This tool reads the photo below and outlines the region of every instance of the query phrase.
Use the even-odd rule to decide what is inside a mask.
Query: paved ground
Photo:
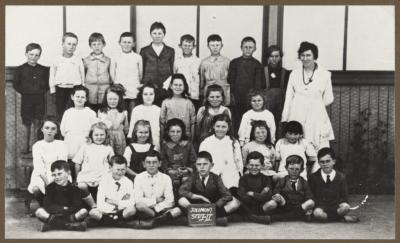
[[[5,239],[17,238],[22,239],[53,238],[76,239],[82,238],[91,239],[192,239],[395,239],[395,219],[394,196],[370,196],[367,203],[359,209],[352,213],[360,217],[361,222],[356,224],[338,223],[329,223],[323,224],[315,223],[293,222],[284,222],[274,223],[268,226],[249,223],[232,223],[227,227],[206,227],[196,228],[181,226],[177,227],[171,226],[166,226],[150,230],[119,229],[101,228],[89,229],[85,232],[53,231],[42,233],[38,231],[40,224],[36,218],[31,218],[24,213],[23,199],[19,196],[12,196],[8,195],[5,200]],[[351,198],[351,205],[357,205],[364,197],[360,195],[353,195]]]

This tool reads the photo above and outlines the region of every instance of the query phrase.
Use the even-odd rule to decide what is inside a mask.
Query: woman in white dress
[[[304,137],[311,142],[317,151],[323,147],[329,147],[329,141],[334,139],[333,129],[325,107],[333,103],[334,98],[332,88],[331,73],[319,66],[316,62],[318,55],[318,49],[315,44],[307,42],[302,42],[298,51],[298,57],[302,63],[302,67],[291,72],[287,88],[285,102],[282,114],[282,122],[286,122],[294,120],[302,124],[304,131]]]
[[[32,147],[33,165],[33,170],[28,188],[29,193],[33,194],[40,204],[42,203],[43,196],[45,193],[45,187],[53,181],[50,168],[52,163],[58,160],[65,160],[66,162],[68,156],[67,147],[64,141],[58,139],[60,136],[60,131],[58,123],[54,120],[50,119],[45,119],[40,131],[39,138],[40,140],[35,143]]]

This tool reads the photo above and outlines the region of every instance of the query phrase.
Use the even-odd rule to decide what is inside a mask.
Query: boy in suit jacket
[[[275,213],[271,215],[271,222],[276,221],[297,220],[301,219],[302,220],[310,221],[312,212],[314,205],[313,196],[310,188],[307,182],[300,174],[304,169],[304,161],[299,155],[291,155],[286,160],[286,169],[289,173],[285,177],[279,179],[273,191],[272,199],[265,206],[265,211],[270,212],[276,209]]]
[[[213,203],[216,205],[217,225],[226,226],[228,221],[227,215],[239,209],[240,203],[237,199],[233,197],[229,191],[224,185],[220,177],[210,171],[213,165],[212,161],[212,157],[210,153],[202,150],[198,155],[196,163],[196,170],[188,180],[183,183],[179,189],[179,194],[180,198],[178,204],[186,210],[191,204],[208,203]]]
[[[348,203],[348,191],[346,179],[344,174],[333,169],[336,162],[335,159],[335,155],[333,149],[329,148],[323,148],[317,152],[318,162],[321,168],[317,171],[309,176],[309,180],[310,186],[315,198],[316,206],[314,210],[313,215],[316,220],[324,222],[329,221],[338,221],[342,220],[346,222],[357,222],[360,220],[355,216],[346,215],[350,212],[350,206]]]

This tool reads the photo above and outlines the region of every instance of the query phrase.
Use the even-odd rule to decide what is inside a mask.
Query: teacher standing
[[[304,137],[313,144],[316,150],[325,147],[329,147],[329,141],[334,139],[333,128],[326,110],[326,106],[332,104],[334,99],[332,88],[331,73],[318,65],[316,61],[318,57],[318,48],[315,44],[307,42],[302,42],[298,50],[298,57],[302,63],[302,67],[298,69],[293,70],[290,76],[287,88],[285,102],[282,114],[282,122],[286,122],[296,120],[302,124],[304,131]]]

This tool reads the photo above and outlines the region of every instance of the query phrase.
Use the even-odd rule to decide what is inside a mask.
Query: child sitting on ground
[[[247,156],[246,161],[246,165],[248,173],[241,177],[239,182],[238,195],[239,199],[241,202],[241,207],[244,217],[249,220],[253,222],[265,224],[270,224],[270,216],[265,216],[266,206],[266,202],[271,201],[272,191],[272,177],[264,175],[261,171],[264,164],[264,157],[260,152],[254,151]]]
[[[147,153],[143,162],[143,167],[147,170],[135,176],[134,185],[134,194],[136,202],[136,207],[140,221],[140,226],[143,228],[151,228],[173,219],[177,217],[181,214],[181,210],[177,207],[174,208],[174,196],[171,178],[167,175],[158,171],[161,166],[160,154],[154,150]]]
[[[318,151],[318,162],[321,168],[316,172],[309,176],[309,181],[310,187],[314,195],[316,206],[313,213],[315,219],[322,222],[331,221],[338,221],[342,220],[346,222],[357,222],[360,220],[355,216],[346,215],[350,212],[347,184],[346,179],[344,174],[333,169],[336,162],[336,158],[333,149],[329,148],[323,148]]]
[[[310,221],[312,210],[315,204],[313,200],[313,196],[310,188],[307,182],[300,174],[304,169],[304,161],[299,155],[291,155],[286,160],[286,164],[285,166],[288,173],[284,178],[279,179],[274,189],[272,198],[263,208],[266,212],[270,212],[275,209],[278,209],[271,216],[271,222],[277,221],[300,220]]]
[[[38,219],[43,222],[41,227],[41,231],[44,232],[54,228],[55,229],[63,229],[70,230],[85,231],[87,227],[86,222],[81,221],[86,217],[88,213],[81,200],[81,196],[78,188],[70,183],[68,179],[70,175],[70,168],[68,163],[63,160],[58,160],[51,164],[51,171],[54,182],[50,183],[46,188],[46,192],[43,203],[43,207],[38,208],[35,214]]]
[[[198,155],[196,163],[196,169],[197,169],[187,181],[183,182],[179,190],[179,196],[181,197],[178,201],[179,205],[185,209],[186,209],[192,204],[214,203],[216,206],[216,224],[222,226],[226,226],[228,222],[228,214],[232,213],[239,208],[240,204],[238,200],[233,198],[229,190],[223,184],[221,177],[211,172],[211,168],[213,167],[213,161],[210,153],[206,151],[201,151]]]
[[[116,155],[111,158],[111,171],[103,177],[98,186],[97,201],[98,208],[94,208],[89,212],[90,226],[101,225],[123,227],[128,227],[130,226],[129,222],[136,213],[135,204],[135,200],[133,194],[133,183],[125,175],[127,167],[127,160],[122,156]],[[133,225],[138,225],[135,221]]]

